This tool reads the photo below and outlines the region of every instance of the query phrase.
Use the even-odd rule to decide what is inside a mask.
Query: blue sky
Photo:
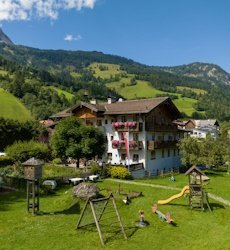
[[[172,66],[186,64],[194,62],[205,62],[217,64],[230,73],[230,1],[226,0],[0,0],[0,24],[3,30],[15,43],[43,49],[53,49],[97,51],[126,57],[147,65],[164,66]]]

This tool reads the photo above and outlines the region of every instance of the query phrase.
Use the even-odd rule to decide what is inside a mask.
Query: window
[[[133,115],[133,121],[139,122],[137,121],[139,121],[139,117],[136,113],[136,115]]]
[[[112,153],[107,153],[107,156],[108,160],[112,160]]]
[[[133,133],[133,139],[134,141],[138,141],[138,133]]]
[[[133,154],[133,161],[135,162],[139,162],[139,155],[137,154]]]
[[[155,138],[155,133],[153,133],[152,135],[152,139],[154,142]]]
[[[98,126],[102,126],[102,120],[97,120],[96,125]]]
[[[112,136],[110,137],[111,141],[112,141],[114,137]]]
[[[163,141],[163,137],[162,136],[158,136],[157,139],[157,141]]]
[[[173,151],[173,155],[176,156],[176,149],[174,147]]]
[[[162,149],[162,157],[163,159],[165,155],[164,154],[164,149]]]
[[[127,121],[127,117],[125,116],[121,116],[121,120],[122,122],[126,122]]]
[[[170,149],[168,149],[168,157],[170,157]]]
[[[157,151],[153,150],[151,152],[151,160],[156,159],[156,152]]]
[[[126,160],[126,154],[124,153],[121,154],[121,159],[122,161]]]
[[[105,121],[105,124],[108,124],[107,118]]]

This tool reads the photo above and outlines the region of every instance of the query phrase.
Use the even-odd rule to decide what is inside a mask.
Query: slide
[[[165,200],[158,200],[157,204],[158,202],[158,204],[163,205],[168,203],[175,199],[182,197],[183,195],[189,193],[189,186],[184,186],[180,193],[176,194]]]

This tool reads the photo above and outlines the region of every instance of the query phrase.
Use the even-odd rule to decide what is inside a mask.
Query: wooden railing
[[[133,132],[137,132],[142,131],[143,127],[143,123],[137,122],[113,122],[112,125],[113,129],[119,132],[126,132],[128,131]]]
[[[176,146],[176,145],[178,142],[178,140],[174,140],[172,141],[148,141],[147,146],[148,150],[152,150],[164,148],[167,148]]]
[[[179,167],[175,167],[165,170],[157,170],[159,169],[155,170],[151,171],[152,172],[146,171],[146,172],[145,176],[148,177],[155,177],[159,176],[164,177],[170,177],[170,176],[179,174]]]
[[[167,131],[168,132],[176,132],[177,130],[177,126],[174,124],[163,124],[161,125],[148,122],[146,124],[146,131],[163,132]]]
[[[134,141],[130,141],[129,148],[129,150],[139,150],[143,149],[143,142],[141,141],[135,141],[135,143],[131,143],[133,144],[130,143]],[[126,146],[124,141],[120,141],[119,144],[115,143],[117,144],[112,143],[112,147],[114,148],[121,149],[126,149]]]

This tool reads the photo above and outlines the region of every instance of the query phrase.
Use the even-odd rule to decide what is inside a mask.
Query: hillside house
[[[107,103],[99,104],[94,100],[89,103],[82,102],[68,109],[53,115],[51,118],[57,121],[69,116],[75,116],[85,122],[85,124],[95,126],[101,129],[104,133],[106,137],[107,143],[106,161],[114,165],[125,165],[131,170],[133,175],[137,177],[142,177],[147,174],[154,175],[163,170],[168,170],[180,166],[180,161],[179,152],[176,145],[178,141],[183,135],[177,128],[173,121],[177,119],[180,113],[169,97],[160,97],[160,98],[137,100],[124,101],[121,99],[114,103],[110,97]]]
[[[178,122],[177,120],[176,124],[178,125],[178,129],[183,130],[189,135],[192,137],[197,138],[206,138],[207,135],[211,135],[214,139],[217,139],[218,138],[220,129],[219,128],[219,124],[217,120],[213,119],[199,120],[194,120],[192,119],[185,122]]]

